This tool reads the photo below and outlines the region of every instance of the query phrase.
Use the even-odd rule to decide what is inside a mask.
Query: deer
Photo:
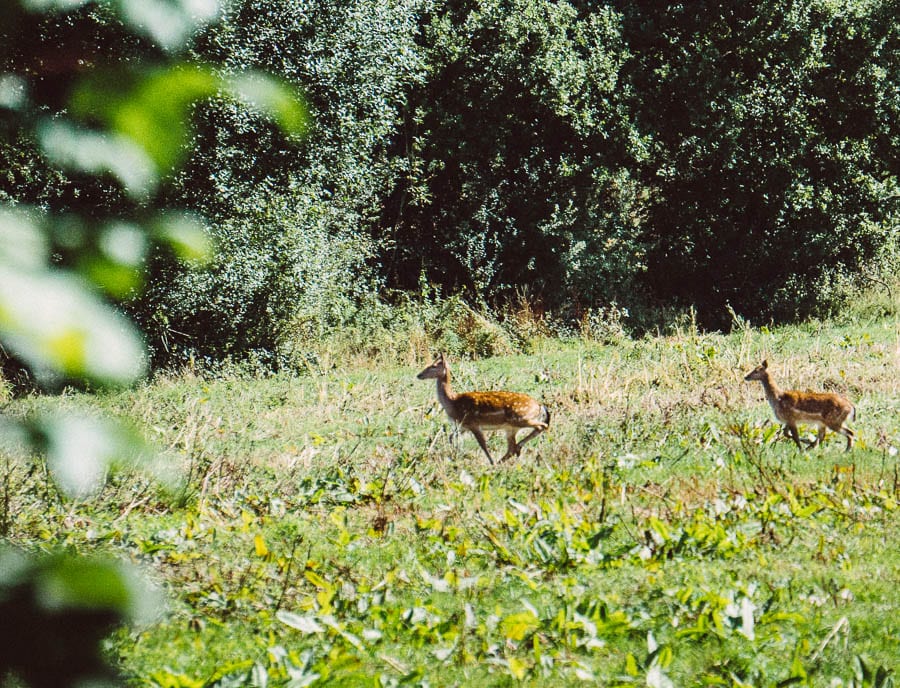
[[[781,390],[774,381],[768,369],[768,363],[765,359],[761,364],[745,376],[746,381],[761,381],[767,399],[776,417],[783,425],[783,432],[792,438],[802,453],[803,450],[797,428],[798,421],[818,424],[818,438],[810,444],[810,448],[820,445],[824,440],[827,428],[847,436],[846,452],[851,449],[855,433],[845,424],[848,418],[855,419],[856,414],[854,405],[844,397],[835,393],[804,392],[796,390]]]
[[[507,438],[507,453],[499,460],[503,462],[511,456],[519,456],[522,446],[549,427],[550,413],[548,408],[526,394],[504,391],[473,391],[456,394],[451,387],[451,374],[447,360],[441,352],[434,363],[417,375],[418,379],[436,379],[437,399],[450,419],[472,433],[492,465],[494,461],[488,448],[484,431],[505,430]],[[531,432],[520,441],[515,441],[518,431],[529,428]]]

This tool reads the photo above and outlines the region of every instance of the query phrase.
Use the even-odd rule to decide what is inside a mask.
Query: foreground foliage
[[[267,116],[288,137],[298,138],[306,129],[306,109],[293,90],[260,72],[223,74],[180,56],[187,40],[218,13],[218,3],[169,2],[21,2],[5,2],[0,10],[4,34],[0,49],[0,160],[4,170],[0,190],[0,367],[18,380],[50,389],[70,383],[122,387],[144,377],[148,369],[143,339],[133,324],[110,304],[134,298],[142,289],[147,256],[164,253],[167,260],[202,261],[209,253],[209,240],[194,214],[177,210],[164,189],[184,156],[189,132],[188,114],[196,103],[215,96]],[[101,642],[112,628],[133,617],[150,594],[132,581],[130,569],[102,559],[48,552],[32,557],[0,543],[0,680],[25,681],[29,686],[117,685],[117,674],[102,661]],[[4,413],[0,416],[0,442],[42,453],[59,489],[73,498],[88,496],[102,480],[109,464],[151,456],[134,431],[105,419],[47,414],[21,420]],[[11,511],[7,492],[0,529],[6,536]]]
[[[687,325],[668,336],[606,345],[586,341],[534,340],[532,353],[456,364],[459,388],[507,387],[527,392],[551,404],[554,425],[517,460],[491,469],[470,437],[454,438],[430,386],[413,379],[418,366],[310,367],[304,377],[162,377],[133,392],[26,399],[13,404],[17,414],[48,406],[125,418],[148,429],[183,475],[164,489],[132,466],[112,475],[100,492],[74,502],[60,495],[40,464],[5,460],[3,522],[8,539],[32,550],[56,546],[138,560],[169,592],[169,610],[148,626],[119,632],[111,649],[136,685],[178,686],[227,685],[573,685],[594,680],[604,685],[893,685],[900,642],[895,584],[900,574],[897,384],[897,323],[881,319],[864,326],[816,324],[770,332],[743,327],[730,336],[706,335]],[[857,403],[859,443],[849,455],[832,436],[821,450],[802,455],[778,434],[758,389],[740,378],[765,356],[785,380],[846,393]]]

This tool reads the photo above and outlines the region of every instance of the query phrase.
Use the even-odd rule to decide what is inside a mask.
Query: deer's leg
[[[847,443],[845,451],[849,451],[851,449],[854,439],[855,432],[846,426],[842,425],[838,432],[844,434],[847,438]]]
[[[490,464],[495,465],[488,449],[485,437],[482,431],[477,427],[472,427],[467,428],[472,432],[488,459]]]
[[[801,443],[798,431],[796,425],[790,424],[785,424],[785,430],[787,434],[789,432],[790,436],[794,441],[801,452],[803,451],[803,447]]]
[[[532,431],[521,440],[517,445],[519,450],[528,441],[536,437],[548,427],[544,422],[539,425],[534,425]]]
[[[516,443],[516,435],[519,429],[515,428],[507,429],[507,451],[501,460],[501,462],[512,456],[519,456],[520,445]]]
[[[811,445],[814,447],[823,443],[826,433],[826,425],[820,424],[818,428],[817,438],[815,442]]]

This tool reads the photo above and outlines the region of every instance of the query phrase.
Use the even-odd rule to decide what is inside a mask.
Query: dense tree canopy
[[[253,351],[276,356],[299,337],[320,338],[362,317],[384,287],[419,291],[423,282],[498,307],[519,294],[565,318],[615,303],[629,310],[634,327],[653,325],[660,310],[693,307],[704,325],[728,325],[729,308],[756,321],[793,319],[829,311],[862,275],[876,276],[897,257],[899,107],[897,0],[844,0],[668,3],[525,0],[350,0],[232,0],[220,19],[195,35],[190,54],[198,64],[216,63],[224,75],[262,68],[306,90],[313,122],[309,137],[300,145],[230,98],[212,98],[194,109],[194,128],[185,166],[165,187],[165,199],[206,216],[220,251],[205,271],[190,271],[159,255],[153,259],[149,290],[129,306],[161,352],[187,348],[215,356]],[[2,186],[8,198],[76,205],[87,196],[107,207],[132,201],[96,182],[83,189],[23,142],[4,151],[9,171]],[[148,49],[135,39],[103,42],[105,49],[127,57]],[[67,26],[59,19],[43,28],[48,41]],[[95,13],[99,32],[116,23]]]
[[[898,110],[897,87],[898,34],[895,21],[897,3],[772,2],[756,3],[694,3],[662,9],[654,3],[622,3],[623,28],[634,56],[625,69],[637,100],[629,108],[652,143],[640,178],[652,194],[640,235],[648,250],[646,280],[656,298],[697,305],[708,322],[716,322],[729,303],[745,315],[790,319],[826,308],[840,295],[833,287],[879,262],[886,247],[896,247]]]

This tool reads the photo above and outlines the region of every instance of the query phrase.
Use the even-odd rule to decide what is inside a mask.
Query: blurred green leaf
[[[82,6],[90,0],[22,0],[22,4],[27,10],[36,12],[59,11],[67,11]]]
[[[144,271],[138,268],[118,263],[101,255],[85,257],[79,264],[82,274],[100,287],[107,293],[116,298],[123,299],[137,295],[144,283]]]
[[[165,174],[175,167],[183,155],[188,137],[188,114],[193,103],[212,96],[218,91],[218,79],[209,68],[191,65],[178,64],[139,72],[125,69],[93,73],[78,85],[71,100],[71,109],[74,115],[86,121],[97,120],[117,134],[125,137],[141,148],[154,163],[159,174]]]
[[[14,208],[0,208],[0,264],[5,263],[22,268],[35,268],[43,266],[46,262],[48,255],[48,244],[46,234],[41,228],[32,212]]]
[[[113,609],[122,613],[126,612],[130,606],[131,594],[119,570],[108,562],[81,557],[77,558],[61,558],[39,572],[35,579],[36,597],[42,606],[49,609],[74,608],[81,607]]]
[[[180,48],[200,26],[215,19],[219,12],[219,2],[215,0],[118,0],[117,4],[123,20],[135,30],[148,36],[163,48],[170,51]]]
[[[189,263],[200,264],[208,262],[213,255],[213,244],[212,239],[205,225],[198,217],[185,213],[176,213],[172,212],[161,216],[154,222],[154,236],[157,240],[169,245],[177,257]]]
[[[85,255],[80,262],[80,269],[83,275],[99,286],[112,296],[121,299],[136,296],[142,287],[144,280],[144,263],[146,255],[147,239],[144,231],[141,227],[131,223],[115,222],[101,231],[98,241],[98,253]]]
[[[87,498],[102,488],[108,472],[118,470],[136,470],[150,475],[165,489],[175,489],[180,479],[176,463],[145,440],[142,433],[130,424],[89,414],[69,412],[63,413],[45,412],[30,416],[24,420],[12,419],[0,416],[0,449],[12,456],[30,457],[35,450],[46,456],[48,468],[56,483],[65,494],[73,498]]]
[[[510,615],[504,618],[501,624],[503,635],[508,639],[515,641],[520,641],[524,639],[527,634],[535,630],[539,627],[539,622],[536,616],[532,612],[528,611]]]
[[[137,198],[143,198],[155,189],[157,182],[157,171],[152,160],[144,149],[127,136],[90,131],[62,121],[45,121],[38,128],[37,132],[42,148],[50,160],[61,167],[95,175],[109,173],[116,177],[128,193]]]
[[[72,113],[84,121],[98,120],[112,131],[139,146],[154,163],[159,174],[166,174],[179,164],[185,153],[189,136],[190,109],[195,102],[225,93],[270,118],[288,134],[297,137],[305,134],[308,118],[305,105],[294,89],[282,81],[254,72],[222,78],[209,67],[199,65],[177,64],[172,66],[137,72],[125,69],[93,74],[78,85],[71,101]]]
[[[77,498],[87,497],[102,487],[108,468],[114,464],[137,464],[142,456],[149,456],[153,454],[136,431],[112,421],[82,415],[64,414],[38,417],[31,424],[34,432],[40,437],[50,470],[60,488],[70,496]]]
[[[310,616],[304,616],[291,612],[283,610],[279,610],[276,614],[277,619],[286,625],[307,634],[320,633],[324,632],[325,628],[316,621],[314,617]]]
[[[258,72],[251,72],[227,78],[226,87],[236,100],[272,119],[288,134],[299,138],[306,134],[308,123],[308,113],[304,103],[297,95],[295,90],[286,83],[268,75]]]
[[[27,82],[18,75],[7,73],[0,73],[0,108],[5,108],[11,110],[17,110],[26,104],[28,91]]]
[[[82,280],[61,271],[22,270],[0,263],[0,339],[18,356],[40,375],[55,373],[68,377],[113,385],[129,384],[144,374],[147,366],[142,339],[132,324],[93,294]]]
[[[148,623],[157,618],[164,606],[160,591],[130,566],[117,561],[95,557],[77,557],[66,554],[52,554],[29,558],[12,548],[0,547],[0,622],[4,631],[4,642],[0,646],[0,667],[7,682],[9,673],[33,688],[84,685],[118,685],[117,678],[104,659],[103,640],[115,626],[126,621]]]

